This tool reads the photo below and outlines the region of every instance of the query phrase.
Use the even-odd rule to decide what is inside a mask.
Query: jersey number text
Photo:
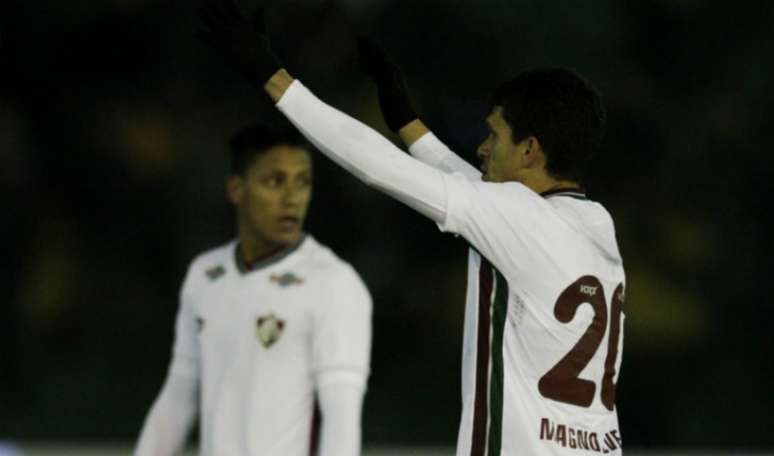
[[[538,386],[540,393],[546,398],[587,408],[592,404],[596,389],[595,382],[579,378],[580,374],[590,361],[600,346],[608,325],[608,314],[602,284],[595,276],[583,276],[565,289],[560,295],[554,307],[554,316],[562,323],[572,322],[580,305],[587,303],[591,305],[594,313],[592,321],[580,339],[564,357],[540,379]],[[616,384],[614,380],[623,305],[623,284],[619,284],[613,294],[609,322],[610,331],[604,367],[604,373],[601,382],[601,401],[608,410],[614,410]]]

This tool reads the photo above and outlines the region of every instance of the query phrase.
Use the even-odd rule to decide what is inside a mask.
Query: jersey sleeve
[[[364,392],[362,388],[349,384],[332,382],[318,389],[317,394],[321,415],[320,438],[318,456],[357,456],[361,454],[361,424],[362,404]]]
[[[191,296],[192,292],[192,277],[190,267],[180,291],[179,306],[175,324],[175,333],[171,360],[164,385],[147,415],[134,451],[134,456],[159,456],[175,454],[184,446],[188,434],[193,424],[198,408],[199,364],[199,352],[197,336],[197,326]]]
[[[475,181],[481,181],[481,172],[458,155],[452,151],[431,132],[428,132],[412,144],[409,148],[411,155],[423,162],[447,173],[451,173],[458,172],[470,180]]]
[[[562,222],[556,216],[545,199],[522,184],[514,182],[502,183],[474,182],[457,173],[444,176],[448,196],[446,217],[439,225],[440,230],[461,235],[482,255],[501,271],[519,272],[526,265],[538,263],[533,256],[552,249],[548,242],[562,243],[561,236],[554,236]]]
[[[191,266],[187,274],[180,292],[179,307],[175,324],[175,339],[173,344],[172,359],[169,371],[170,375],[181,375],[199,380],[200,354],[198,336],[198,326],[193,302],[194,282]]]
[[[347,265],[336,273],[330,284],[332,294],[315,309],[312,336],[313,369],[315,376],[315,382],[318,389],[332,383],[347,384],[364,389],[369,371],[371,340],[371,325],[372,303],[368,290],[358,275]]]
[[[446,197],[442,177],[444,173],[408,155],[370,127],[323,102],[297,80],[294,80],[277,103],[276,106],[301,133],[325,155],[368,185],[377,188],[437,222],[443,219]]]
[[[137,456],[164,456],[178,454],[183,449],[188,435],[194,423],[198,407],[198,384],[195,379],[170,372],[159,395],[147,415],[133,454]]]

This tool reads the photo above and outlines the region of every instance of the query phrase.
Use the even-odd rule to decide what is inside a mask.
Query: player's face
[[[503,118],[501,106],[495,106],[492,111],[486,119],[487,127],[489,131],[488,135],[478,148],[477,153],[482,162],[480,168],[482,172],[482,180],[493,182],[522,181],[523,154],[528,144],[527,140],[517,143],[513,142],[511,128]]]
[[[229,197],[236,207],[241,231],[251,236],[257,243],[273,247],[278,247],[293,244],[301,237],[303,225],[312,193],[312,168],[309,153],[303,148],[283,145],[279,145],[266,150],[255,159],[242,176],[234,176],[229,186]]]

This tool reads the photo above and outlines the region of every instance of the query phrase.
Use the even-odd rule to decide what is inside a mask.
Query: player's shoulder
[[[582,225],[586,230],[595,231],[606,231],[614,230],[614,223],[611,215],[605,207],[600,203],[584,196],[559,195],[554,197],[550,196],[546,199],[560,216],[563,219],[569,224],[577,227]]]
[[[370,308],[372,304],[370,293],[366,283],[352,265],[337,255],[331,248],[308,236],[304,246],[307,256],[303,259],[310,278],[310,285],[314,283],[319,293],[319,302],[325,302],[329,304],[318,306],[318,309],[331,309],[330,306],[345,307],[352,305],[365,308]]]
[[[235,246],[237,240],[231,240],[223,244],[206,250],[196,255],[189,264],[188,271],[189,279],[195,279],[198,277],[206,278],[215,274],[221,275],[225,274],[231,269],[236,267],[233,260]]]
[[[321,243],[311,235],[307,235],[304,244],[304,250],[306,267],[318,275],[331,279],[337,279],[342,280],[353,279],[360,280],[359,275],[355,269],[350,263],[343,259],[328,246]]]
[[[475,181],[457,177],[458,181],[467,186],[471,189],[473,194],[477,194],[486,201],[489,201],[493,203],[518,204],[523,207],[524,203],[533,204],[539,207],[548,208],[542,195],[536,192],[520,182],[511,181],[499,182]]]

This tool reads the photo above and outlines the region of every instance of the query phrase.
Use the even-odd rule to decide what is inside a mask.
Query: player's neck
[[[240,232],[239,239],[239,253],[243,262],[247,265],[251,265],[271,257],[277,254],[289,246],[268,242]]]
[[[534,176],[532,179],[526,180],[522,183],[529,188],[539,194],[540,194],[561,189],[580,189],[581,187],[579,183],[571,180],[556,179],[546,175],[541,175],[539,176]]]

